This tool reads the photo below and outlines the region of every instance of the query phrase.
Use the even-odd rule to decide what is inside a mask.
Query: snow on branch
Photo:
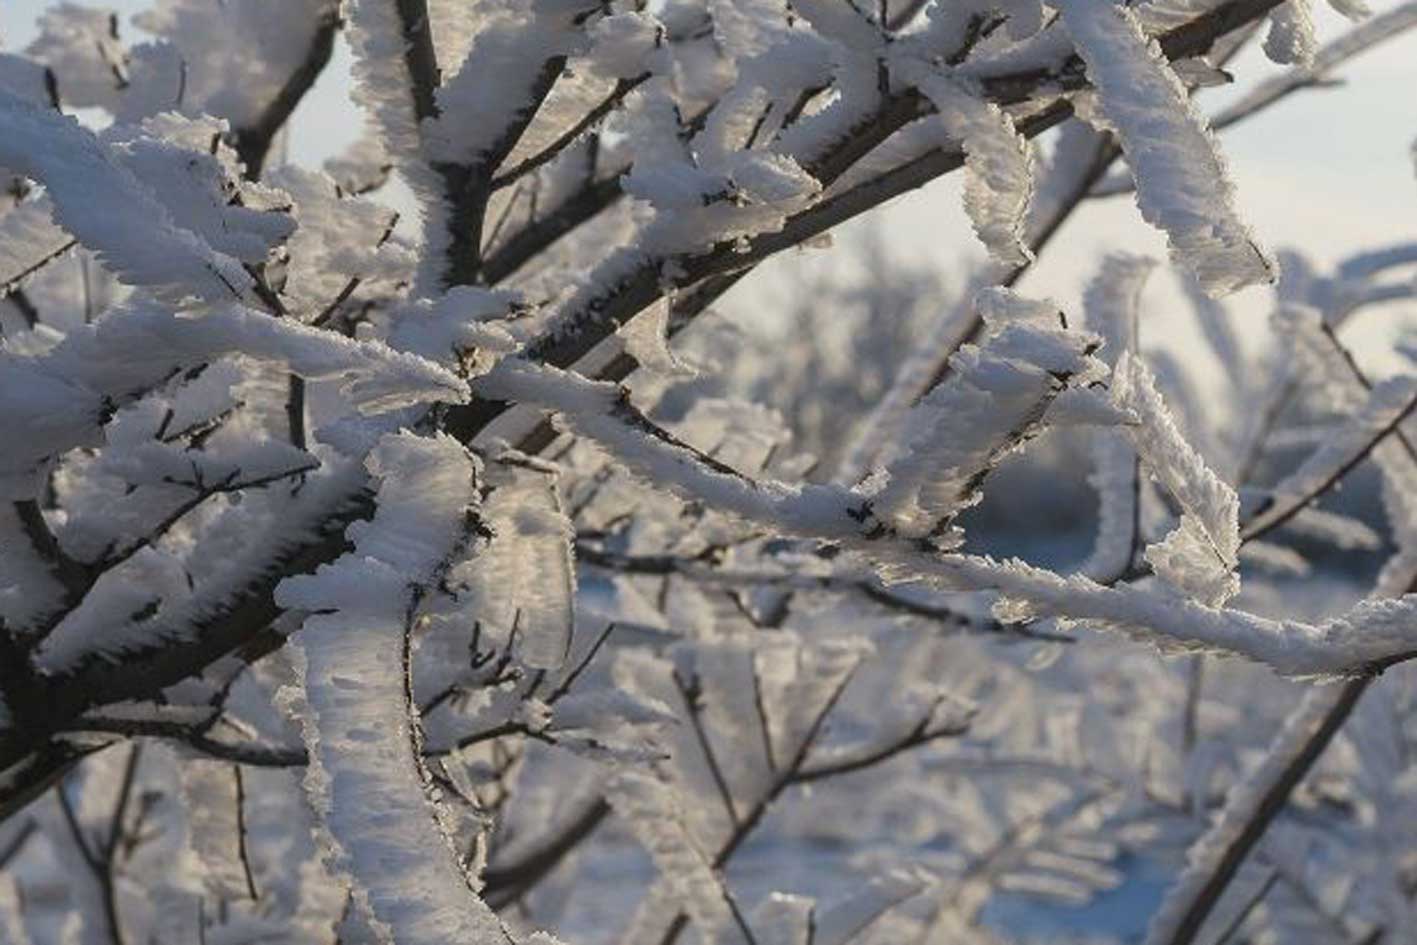
[[[616,269],[642,266],[647,255],[705,252],[726,241],[745,240],[759,234],[780,231],[791,215],[807,207],[820,193],[820,184],[791,156],[764,150],[714,147],[711,142],[700,156],[690,157],[678,147],[648,148],[621,182],[624,192],[653,206],[655,215],[639,236],[640,248],[612,256],[605,270],[614,279]],[[651,114],[660,118],[676,109],[663,88],[649,89]],[[592,284],[584,298],[595,299],[605,286]],[[575,311],[575,301],[568,308]]]
[[[187,493],[150,531],[133,540],[108,548],[101,560],[86,568],[82,599],[64,613],[35,650],[36,663],[50,673],[65,673],[92,662],[121,664],[128,655],[157,647],[177,637],[164,619],[166,607],[190,602],[189,576],[176,556],[153,547],[185,516],[213,496],[246,493],[317,470],[319,463],[300,454],[305,461],[278,463],[281,458],[296,450],[277,441],[266,441],[248,452],[252,462],[232,467],[209,483],[202,478],[199,464],[189,459],[185,465],[193,480],[166,479],[166,483]],[[151,474],[144,461],[160,468],[163,460],[181,462],[177,457],[155,449],[124,457],[136,471]],[[154,452],[162,458],[152,463]]]
[[[1239,656],[1291,677],[1347,680],[1309,700],[1230,802],[1152,931],[1171,945],[1186,941],[1370,679],[1417,654],[1417,462],[1408,433],[1417,398],[1411,379],[1369,380],[1332,330],[1358,305],[1411,297],[1407,244],[1354,257],[1327,280],[1293,266],[1280,296],[1311,303],[1281,328],[1272,400],[1233,489],[1203,459],[1225,434],[1186,397],[1186,364],[1136,354],[1140,294],[1152,263],[1117,256],[1089,287],[1084,325],[1049,303],[980,287],[1014,284],[1125,153],[1143,211],[1209,296],[1272,278],[1275,267],[1253,243],[1193,95],[1271,18],[1270,54],[1299,64],[1243,109],[1328,81],[1326,69],[1417,22],[1412,2],[1318,51],[1309,0],[243,0],[155,0],[137,22],[153,41],[124,44],[117,15],[55,1],[27,55],[0,61],[0,745],[0,815],[47,791],[38,856],[0,828],[0,867],[27,878],[54,858],[83,881],[60,907],[37,898],[35,928],[102,942],[281,941],[556,945],[524,930],[600,873],[626,833],[642,842],[654,873],[621,941],[654,945],[834,945],[929,938],[979,920],[993,892],[1085,898],[1118,882],[1137,816],[1204,803],[1240,761],[1252,729],[1199,740],[1228,691],[1134,650],[1066,644],[1095,629],[1171,651]],[[964,173],[964,213],[993,258],[931,332],[912,320],[934,292],[869,262],[860,292],[833,270],[771,362],[712,368],[745,350],[721,327],[694,339],[696,378],[675,359],[676,333],[761,262],[955,169]],[[1240,558],[1301,572],[1299,552],[1258,538],[1281,528],[1386,555],[1376,595],[1335,618],[1271,618],[1234,607]],[[838,904],[771,892],[730,866],[735,854],[787,837],[935,836],[944,827],[953,892],[880,846]],[[262,177],[262,162],[344,31],[371,133],[325,176],[287,166]],[[1073,493],[1027,478],[1073,444],[1075,427],[1095,428],[1101,523],[1082,573],[965,552],[962,516],[991,492],[970,540],[1067,553],[1082,507],[1033,512]],[[1347,778],[1357,803],[1323,806],[1346,844],[1405,784],[1365,758]],[[1328,413],[1285,437],[1319,447],[1270,489],[1248,480],[1273,457],[1267,430],[1310,392]],[[1382,526],[1308,508],[1369,456],[1382,471]],[[1264,388],[1216,305],[1197,305],[1234,402]],[[890,389],[838,478],[789,448],[791,426],[831,458],[844,420]],[[178,749],[126,767],[83,756],[121,739],[162,738]],[[396,171],[420,203],[421,241],[372,193]],[[837,795],[831,783],[890,762],[885,790]],[[1035,138],[1071,118],[1037,192]],[[792,418],[708,393],[743,380]],[[93,106],[114,122],[96,134],[61,112]],[[308,799],[270,789],[304,765]],[[1257,686],[1237,706],[1259,721],[1270,697]],[[1400,727],[1361,733],[1386,752]],[[614,810],[629,831],[592,837]],[[1004,464],[1051,430],[1029,463]],[[1242,530],[1237,490],[1259,507]],[[1261,668],[1229,668],[1281,692]],[[0,913],[19,902],[0,877]],[[1160,738],[1181,712],[1179,747]]]
[[[380,482],[374,519],[349,530],[355,550],[310,576],[288,578],[277,591],[281,606],[315,612],[306,619],[300,638],[305,656],[305,691],[310,711],[302,723],[310,760],[305,783],[327,831],[328,859],[356,880],[359,900],[384,940],[407,945],[514,945],[514,938],[476,893],[454,845],[423,761],[419,723],[411,697],[410,659],[419,587],[431,583],[465,539],[469,512],[477,505],[477,464],[451,437],[425,438],[406,432],[386,436],[368,459],[369,472]]]
[[[418,87],[419,77],[412,76],[405,57],[413,37],[406,35],[397,4],[391,0],[353,0],[348,5],[348,38],[353,53],[354,101],[365,109],[379,133],[383,148],[404,167],[418,164],[421,148],[420,120],[432,114],[434,89]]]
[[[1411,635],[1411,622],[1417,615],[1417,595],[1411,594],[1399,599],[1363,602],[1344,614],[1315,625],[1295,620],[1275,620],[1228,608],[1213,608],[1168,594],[1129,585],[1108,588],[1078,576],[1066,578],[1018,561],[999,562],[972,556],[945,557],[934,562],[903,561],[901,571],[916,570],[957,589],[995,589],[1007,598],[1023,602],[1035,617],[1053,617],[1102,629],[1116,630],[1164,647],[1237,655],[1266,664],[1282,675],[1314,678],[1359,675],[1417,656],[1417,642]]]
[[[1417,378],[1395,377],[1374,385],[1366,400],[1348,420],[1339,432],[1314,451],[1302,464],[1273,487],[1267,500],[1245,525],[1243,536],[1248,540],[1264,534],[1287,521],[1343,477],[1346,473],[1372,453],[1376,446],[1395,431],[1417,411]]]
[[[1046,410],[1072,385],[1085,385],[1106,373],[1102,363],[1089,356],[1101,343],[1096,336],[1061,326],[1057,305],[1027,302],[1002,290],[987,290],[976,299],[989,333],[979,346],[965,345],[950,361],[952,372],[948,380],[931,391],[909,415],[902,437],[908,445],[900,457],[886,467],[887,482],[872,498],[873,513],[907,536],[931,536],[943,547],[953,544],[946,535],[954,516],[980,499],[983,479],[991,469],[1043,428]]]
[[[590,381],[574,373],[509,357],[474,383],[479,396],[536,405],[559,413],[574,432],[595,441],[647,482],[670,484],[695,498],[704,499],[714,507],[749,520],[784,523],[789,531],[844,538],[858,532],[861,512],[848,509],[854,494],[843,488],[809,485],[799,487],[776,483],[760,483],[696,451],[653,424],[630,402],[626,392],[614,384]]]
[[[505,139],[528,121],[564,66],[567,56],[586,43],[582,25],[587,15],[601,6],[591,0],[538,0],[528,4],[508,4],[483,14],[466,57],[437,92],[439,114],[426,130],[428,155],[432,161],[476,166],[501,160],[514,142]],[[497,94],[488,94],[488,87],[495,82]]]
[[[1160,576],[1177,588],[1214,607],[1238,593],[1239,501],[1233,489],[1216,475],[1183,436],[1160,395],[1150,371],[1139,357],[1124,353],[1113,375],[1113,403],[1136,414],[1139,422],[1124,429],[1138,454],[1183,510],[1180,525],[1164,541],[1147,549],[1146,557]]]
[[[44,183],[54,207],[56,221],[94,252],[123,280],[175,303],[193,299],[208,303],[239,301],[260,307],[253,279],[237,259],[214,250],[202,235],[178,224],[155,192],[118,156],[123,144],[102,142],[73,119],[21,99],[0,88],[0,165]]]
[[[1218,129],[1226,127],[1299,90],[1322,86],[1335,68],[1378,44],[1392,39],[1417,26],[1417,2],[1408,1],[1371,17],[1319,49],[1308,64],[1299,63],[1283,73],[1257,83],[1246,93],[1213,115],[1212,127]]]
[[[195,316],[177,315],[157,305],[136,303],[113,310],[92,324],[74,329],[53,349],[33,357],[0,352],[0,392],[9,408],[0,417],[0,434],[15,445],[0,462],[0,476],[22,496],[35,487],[30,474],[45,459],[77,446],[93,444],[111,412],[177,373],[228,353],[285,364],[296,374],[311,380],[339,380],[342,391],[355,408],[370,414],[435,400],[461,401],[466,395],[466,382],[437,364],[412,354],[394,351],[379,341],[353,341],[342,336],[239,307],[220,307]]]
[[[1025,226],[1034,187],[1034,166],[1032,150],[1007,113],[959,80],[912,61],[896,64],[896,73],[914,82],[936,107],[940,121],[950,138],[963,143],[966,175],[963,205],[977,235],[995,260],[1008,267],[1030,264],[1034,256],[1025,242]]]
[[[1145,220],[1165,232],[1177,262],[1188,268],[1210,295],[1221,295],[1252,284],[1274,281],[1276,266],[1237,215],[1227,169],[1215,143],[1181,82],[1154,41],[1148,40],[1133,9],[1101,0],[1055,0],[1097,91],[1102,119],[1117,135],[1137,183],[1137,203]]]

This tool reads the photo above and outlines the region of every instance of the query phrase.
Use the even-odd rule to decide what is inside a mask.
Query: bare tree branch
[[[305,56],[273,99],[252,124],[235,130],[232,135],[234,148],[243,164],[246,180],[259,180],[272,143],[280,129],[284,127],[299,103],[313,86],[328,64],[333,52],[335,36],[341,25],[338,3],[333,3],[319,14]]]

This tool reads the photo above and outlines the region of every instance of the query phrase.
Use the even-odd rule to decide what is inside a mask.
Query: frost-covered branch
[[[1353,420],[1355,424],[1308,459],[1305,464],[1276,486],[1263,504],[1245,525],[1242,536],[1245,540],[1253,540],[1286,523],[1318,497],[1324,494],[1362,462],[1389,436],[1397,432],[1417,408],[1417,391],[1411,383],[1398,378],[1373,388],[1370,401]]]
[[[122,159],[130,154],[121,142],[104,142],[73,120],[0,90],[0,127],[7,129],[0,147],[0,164],[45,183],[58,222],[123,277],[177,303],[193,297],[207,303],[238,301],[260,306],[253,279],[236,258],[212,248],[203,234],[178,224],[154,191]],[[270,215],[240,211],[241,223],[250,229],[251,240],[273,243],[286,227]],[[169,161],[182,159],[175,148],[160,156]],[[134,240],[134,226],[139,226],[140,238]]]
[[[1097,89],[1103,124],[1116,133],[1138,183],[1138,201],[1143,217],[1166,232],[1175,257],[1192,271],[1208,292],[1219,295],[1251,283],[1273,281],[1275,267],[1237,216],[1225,166],[1178,77],[1164,64],[1161,49],[1151,45],[1131,8],[1069,0],[1058,5],[1088,67],[1089,75]]]
[[[963,152],[931,151],[922,158],[806,211],[781,229],[752,239],[753,249],[745,255],[737,245],[716,247],[708,252],[674,260],[673,284],[685,287],[722,271],[740,269],[758,259],[799,243],[863,211],[963,165]],[[636,315],[661,294],[663,260],[653,259],[640,264],[630,273],[617,275],[606,296],[584,295],[558,316],[553,335],[527,348],[527,356],[563,367],[573,364],[610,331]],[[860,157],[930,108],[916,91],[908,90],[883,102],[880,110],[832,149],[804,166],[824,186],[829,185]],[[1167,56],[1182,57],[1204,51],[1216,37],[1264,13],[1279,0],[1248,0],[1224,5],[1168,32],[1159,42]],[[1018,102],[1052,78],[1065,88],[1079,85],[1074,65],[1064,64],[1056,76],[989,76],[984,83],[1001,102]],[[1021,134],[1037,134],[1068,115],[1066,106],[1058,103],[1038,109],[1028,120],[1018,123]]]
[[[1407,31],[1417,26],[1417,4],[1407,2],[1372,16],[1324,46],[1315,53],[1311,62],[1298,64],[1283,74],[1260,83],[1246,95],[1217,113],[1211,119],[1212,128],[1220,130],[1243,120],[1296,92],[1315,87],[1321,88],[1334,82],[1331,75],[1334,69],[1380,44],[1400,37]]]
[[[1248,855],[1286,803],[1295,786],[1303,778],[1349,716],[1357,702],[1372,682],[1372,676],[1362,676],[1309,691],[1269,747],[1263,763],[1232,788],[1221,814],[1188,852],[1189,864],[1153,919],[1146,938],[1149,945],[1184,945],[1195,940],[1218,901]]]
[[[371,474],[382,477],[378,512],[356,542],[356,554],[342,558],[313,576],[289,579],[282,586],[282,603],[309,611],[333,608],[332,614],[307,616],[302,634],[309,715],[303,726],[312,769],[306,785],[329,833],[327,854],[332,866],[352,874],[361,904],[372,921],[403,942],[515,941],[475,892],[459,860],[422,757],[422,733],[411,691],[411,635],[423,586],[434,581],[464,540],[467,511],[476,501],[474,464],[454,442],[401,435],[388,436],[369,460]],[[359,582],[362,600],[356,603],[338,591],[349,582]],[[410,589],[400,570],[411,566],[422,578]],[[385,868],[390,856],[404,864],[395,874]],[[376,819],[360,814],[366,804],[380,812]]]
[[[702,556],[687,557],[670,555],[630,556],[608,552],[595,543],[579,539],[575,548],[578,562],[616,573],[666,576],[673,575],[704,584],[746,588],[767,587],[855,594],[889,611],[938,623],[944,629],[973,633],[1016,635],[1022,638],[1065,643],[1073,643],[1074,637],[1048,632],[1034,626],[1008,624],[992,619],[982,619],[950,606],[896,591],[877,580],[851,574],[838,575],[786,570],[744,570],[714,566]]]
[[[1139,634],[1155,634],[1159,643],[1232,652],[1268,664],[1283,674],[1315,676],[1358,675],[1417,655],[1406,629],[1417,605],[1417,599],[1364,603],[1345,616],[1317,625],[1269,620],[1239,611],[1213,608],[1179,598],[1173,599],[1131,586],[1105,587],[1080,576],[1067,578],[1015,561],[1001,563],[975,556],[936,553],[933,545],[897,535],[889,525],[875,518],[868,498],[841,488],[762,483],[706,463],[671,439],[645,428],[645,419],[630,407],[624,393],[613,385],[584,380],[554,369],[507,362],[477,383],[481,392],[559,411],[576,434],[593,440],[640,478],[788,534],[837,542],[862,555],[896,579],[920,579],[958,590],[992,590],[1026,604],[1029,615],[1058,617]]]

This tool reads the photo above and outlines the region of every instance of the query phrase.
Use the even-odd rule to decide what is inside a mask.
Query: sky
[[[1303,92],[1223,133],[1222,140],[1244,217],[1269,249],[1296,248],[1324,267],[1372,246],[1417,240],[1417,186],[1412,149],[1417,129],[1417,30],[1367,53],[1340,70],[1343,85]],[[1142,222],[1128,197],[1093,202],[1076,214],[1021,287],[1075,308],[1082,288],[1107,252],[1121,249],[1166,258],[1164,239]],[[959,175],[952,175],[872,213],[853,227],[879,227],[892,250],[916,262],[960,274],[984,258],[959,206]],[[348,99],[350,54],[341,43],[329,70],[296,112],[286,154],[294,162],[315,165],[356,138],[363,120]],[[747,279],[719,305],[744,322],[767,321],[813,266],[840,266],[839,250],[784,254]],[[1373,309],[1344,330],[1374,373],[1390,373],[1406,365],[1391,353],[1396,325],[1417,330],[1417,306],[1399,305]],[[1188,346],[1196,337],[1174,285],[1163,277],[1148,290],[1143,328],[1166,344]],[[6,49],[22,48],[34,34],[33,22],[49,0],[0,0],[0,43]],[[1211,110],[1278,69],[1253,48],[1231,66],[1236,86],[1204,92],[1204,107]],[[1260,341],[1271,305],[1268,289],[1249,289],[1227,301],[1241,333]],[[1314,12],[1323,39],[1342,33],[1348,22],[1319,2]],[[109,0],[107,5],[126,17],[148,5],[144,0]],[[1371,0],[1375,11],[1397,6],[1397,0]]]

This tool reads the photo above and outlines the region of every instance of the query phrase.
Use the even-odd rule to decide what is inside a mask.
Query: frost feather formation
[[[1147,38],[1133,9],[1101,0],[1057,0],[1052,4],[1060,11],[1097,91],[1102,114],[1116,132],[1137,184],[1137,202],[1144,219],[1165,232],[1176,261],[1189,269],[1210,295],[1221,295],[1252,284],[1274,281],[1276,264],[1260,247],[1234,208],[1234,189],[1217,146],[1181,82],[1167,62],[1156,42]]]
[[[1034,183],[1033,153],[1027,141],[1019,134],[1008,114],[953,77],[918,67],[904,71],[903,77],[912,78],[938,110],[939,120],[950,137],[963,143],[966,159],[964,207],[978,237],[996,261],[1008,266],[1027,265],[1034,257],[1025,242],[1025,225]]]
[[[304,733],[312,762],[305,780],[331,838],[330,857],[355,878],[382,940],[407,945],[514,943],[508,931],[474,891],[446,828],[421,755],[421,739],[410,702],[407,651],[419,586],[431,583],[462,540],[468,510],[477,503],[476,465],[460,444],[448,437],[427,438],[401,433],[386,436],[368,459],[369,472],[379,480],[378,511],[369,523],[351,529],[354,551],[311,576],[288,578],[278,590],[281,606],[322,613],[307,617],[300,637],[306,659],[305,688],[310,710]]]
[[[210,303],[237,301],[258,304],[251,277],[232,256],[216,251],[201,234],[178,224],[171,209],[140,176],[143,170],[161,165],[171,169],[177,156],[152,140],[102,141],[70,118],[21,99],[0,88],[0,166],[40,180],[47,186],[57,222],[94,250],[105,263],[126,280],[174,303],[194,298]]]
[[[145,395],[175,372],[192,369],[228,353],[283,364],[307,380],[332,379],[357,409],[370,414],[439,399],[458,400],[465,396],[466,382],[430,361],[391,349],[379,341],[358,341],[244,308],[225,306],[187,317],[150,303],[116,308],[92,324],[76,328],[46,352],[32,356],[0,351],[0,393],[11,407],[0,415],[0,431],[14,446],[0,460],[0,486],[21,497],[37,487],[33,475],[45,461],[73,448],[99,442],[104,413]]]
[[[976,299],[988,333],[979,346],[965,345],[951,360],[952,376],[928,394],[907,419],[905,429],[906,452],[887,467],[888,481],[871,500],[875,514],[894,524],[903,534],[947,539],[950,519],[979,500],[983,476],[1040,430],[1046,410],[1071,384],[1083,385],[1099,376],[1103,366],[1090,355],[1100,342],[1094,335],[1061,327],[1058,307],[1046,301],[1034,302],[1001,290],[987,290]]]
[[[1116,405],[1135,414],[1140,422],[1126,428],[1134,449],[1181,507],[1181,523],[1164,541],[1147,549],[1146,557],[1158,574],[1178,589],[1212,606],[1219,606],[1239,591],[1236,573],[1240,543],[1238,498],[1234,491],[1215,474],[1182,435],[1155,386],[1155,380],[1140,358],[1124,353],[1114,373],[1113,397]]]

